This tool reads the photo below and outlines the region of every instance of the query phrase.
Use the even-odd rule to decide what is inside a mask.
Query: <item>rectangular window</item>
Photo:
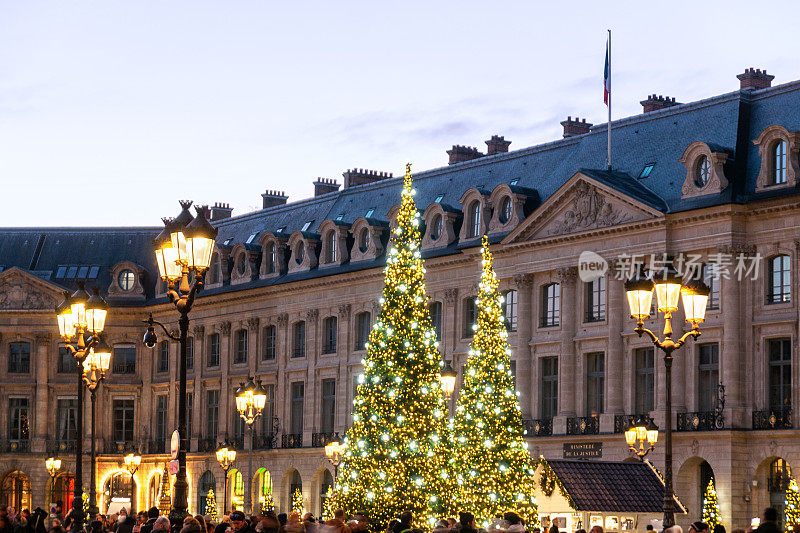
[[[71,351],[65,346],[59,346],[58,351],[57,373],[75,373],[78,369],[78,364]]]
[[[634,354],[635,364],[635,413],[645,415],[654,410],[655,394],[654,379],[655,375],[654,358],[654,348],[641,348],[635,350]]]
[[[219,390],[207,390],[206,417],[206,437],[209,439],[216,439],[218,434],[219,394]]]
[[[703,281],[710,289],[709,297],[707,303],[707,309],[719,309],[720,303],[720,288],[719,265],[715,263],[709,263],[702,266]]]
[[[30,372],[30,357],[31,345],[27,342],[13,342],[9,344],[8,373],[22,373],[26,374]]]
[[[293,350],[292,355],[294,358],[305,357],[305,321],[301,321],[294,324],[293,329]]]
[[[333,433],[334,429],[335,405],[335,388],[336,383],[335,379],[324,379],[322,382],[322,394],[321,417],[321,421],[320,425],[322,433]]]
[[[503,309],[505,322],[507,330],[512,332],[517,330],[517,322],[518,318],[517,314],[518,310],[517,297],[517,290],[509,290],[504,295],[505,300]]]
[[[234,364],[239,364],[246,363],[247,357],[248,331],[245,329],[236,330],[235,339]]]
[[[117,442],[132,442],[134,437],[134,400],[131,399],[113,400],[113,440]]]
[[[545,357],[541,359],[541,417],[544,419],[552,419],[558,414],[558,357]]]
[[[158,357],[157,372],[162,373],[168,372],[169,368],[169,341],[164,340],[159,343]]]
[[[113,373],[120,374],[135,374],[136,368],[136,349],[134,345],[130,344],[119,344],[114,346],[113,351]]]
[[[542,288],[541,322],[540,323],[542,327],[550,327],[559,325],[560,306],[560,285],[557,283],[551,283]]]
[[[356,320],[356,341],[354,349],[357,351],[364,350],[367,342],[368,342],[371,325],[371,316],[369,312],[362,312],[357,315]]]
[[[705,412],[714,410],[717,389],[719,381],[719,345],[715,343],[699,344],[699,363],[698,410]]]
[[[275,431],[274,425],[275,409],[274,388],[274,384],[263,385],[266,395],[266,400],[264,408],[262,412],[262,435],[273,435]]]
[[[790,257],[787,255],[781,255],[771,258],[769,261],[767,303],[776,303],[789,302],[791,290],[790,283],[791,279],[790,268]]]
[[[57,399],[57,411],[56,422],[57,440],[63,442],[73,442],[77,440],[77,425],[76,421],[77,411],[77,399]]]
[[[155,428],[155,439],[161,442],[165,441],[167,430],[167,395],[160,395],[156,397]]]
[[[325,319],[323,325],[323,333],[324,337],[323,348],[323,353],[329,354],[336,352],[337,342],[337,334],[338,322],[337,317],[332,316]]]
[[[791,407],[791,339],[773,339],[769,341],[768,349],[769,353],[769,408],[775,410]]]
[[[586,322],[590,322],[601,321],[605,319],[606,303],[606,282],[604,276],[585,284],[586,288]]]
[[[436,340],[441,340],[442,332],[442,302],[432,302],[429,307],[429,311],[433,327],[436,333]]]
[[[464,299],[464,332],[463,337],[468,338],[473,336],[477,322],[478,314],[475,296]]]
[[[30,438],[29,431],[29,407],[27,398],[9,398],[9,425],[8,436],[10,440],[27,440]]]
[[[587,354],[587,396],[586,411],[588,416],[596,416],[604,412],[604,389],[605,381],[604,358],[604,353],[599,352]]]
[[[269,325],[264,328],[264,350],[262,356],[262,360],[268,361],[275,360],[276,356],[276,327],[273,325]]]
[[[303,432],[303,418],[304,396],[304,382],[293,382],[291,385],[291,416],[290,423],[291,433],[295,435],[302,434]]]
[[[220,363],[220,337],[219,333],[213,333],[208,336],[208,348],[207,367],[218,367]]]
[[[186,356],[186,365],[189,370],[193,369],[194,359],[194,337],[187,337]]]

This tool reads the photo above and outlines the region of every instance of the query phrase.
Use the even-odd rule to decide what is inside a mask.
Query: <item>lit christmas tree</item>
[[[709,529],[713,531],[714,527],[721,522],[715,487],[714,478],[712,477],[709,481],[708,485],[704,493],[702,515],[703,521],[709,525]]]
[[[335,509],[334,510],[335,492],[331,489],[329,489],[325,496],[322,508],[322,513],[321,518],[324,520],[328,520],[333,518]]]
[[[213,489],[209,489],[205,501],[205,514],[209,515],[213,520],[217,521],[217,506]]]
[[[274,510],[274,503],[273,498],[271,493],[269,493],[264,496],[262,500],[262,505],[261,507],[262,511],[267,511]]]
[[[303,497],[300,489],[296,488],[292,496],[292,500],[291,511],[300,513],[301,518],[304,513],[304,506]]]
[[[415,206],[409,165],[406,170],[401,204],[388,248],[384,287],[380,303],[382,307],[370,334],[353,408],[353,423],[344,440],[344,451],[336,488],[336,505],[349,514],[365,511],[377,527],[385,527],[390,520],[405,510],[412,510],[417,525],[431,525],[434,515],[442,510],[442,485],[448,482],[447,459],[442,443],[446,440],[446,407],[440,381],[441,357],[427,306],[420,246],[419,215]]]
[[[796,479],[791,479],[789,485],[786,490],[785,501],[785,529],[790,532],[795,525],[800,525],[800,490],[795,480]]]
[[[522,417],[510,367],[510,349],[507,342],[508,334],[504,323],[503,298],[498,290],[498,281],[494,272],[487,237],[483,237],[482,272],[477,303],[479,311],[476,329],[464,370],[464,378],[453,422],[452,436],[455,465],[461,497],[461,507],[473,513],[479,526],[487,527],[494,517],[507,511],[515,511],[529,524],[539,523],[534,493],[534,472],[523,434]]]
[[[166,516],[171,508],[170,485],[170,477],[167,464],[165,463],[164,469],[161,477],[160,496],[158,506],[159,511]]]

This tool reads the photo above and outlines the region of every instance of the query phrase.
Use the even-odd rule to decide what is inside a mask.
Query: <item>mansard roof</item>
[[[617,120],[612,123],[612,170],[606,170],[606,124],[595,125],[588,133],[514,151],[487,156],[431,170],[414,172],[417,207],[422,211],[440,196],[439,203],[459,213],[459,198],[470,188],[491,192],[500,184],[509,184],[517,191],[535,191],[535,207],[541,206],[577,172],[665,214],[729,203],[739,203],[798,193],[793,188],[755,192],[760,165],[757,146],[752,143],[767,126],[780,125],[790,131],[800,131],[800,80],[767,89],[738,91],[691,103],[678,105]],[[146,284],[151,298],[157,275],[150,241],[161,228],[0,228],[0,267],[18,266],[59,285],[71,286],[70,282],[56,279],[58,265],[99,265],[97,285],[106,288],[110,280],[108,270],[119,261],[128,260],[144,266],[150,274]],[[350,224],[367,215],[385,225],[388,211],[399,202],[402,180],[398,177],[356,186],[288,204],[276,206],[214,222],[219,231],[218,244],[231,246],[267,231],[287,236],[299,230],[314,235],[325,219]],[[682,199],[681,187],[687,170],[680,160],[688,145],[699,140],[731,156],[725,174],[731,184],[720,193]],[[231,287],[225,286],[207,292],[225,291],[286,282],[379,266],[385,260],[381,257],[358,264],[294,273]],[[425,254],[443,255],[476,245],[478,241],[455,243]],[[647,165],[654,165],[647,178],[638,177]],[[490,235],[491,242],[498,242],[503,235]],[[251,248],[259,242],[252,238]]]

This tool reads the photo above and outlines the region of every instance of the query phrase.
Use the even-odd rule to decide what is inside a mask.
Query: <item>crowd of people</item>
[[[124,507],[117,513],[109,515],[99,514],[85,525],[83,533],[364,533],[374,530],[365,513],[357,513],[348,519],[343,510],[336,510],[330,520],[317,519],[310,513],[300,514],[296,512],[277,514],[273,511],[265,511],[258,515],[248,516],[236,509],[218,520],[209,515],[188,516],[180,523],[173,523],[153,506],[149,511],[130,515]],[[55,505],[49,514],[38,507],[31,513],[26,508],[18,513],[14,507],[0,508],[0,533],[65,533],[72,529],[72,510],[62,516],[60,505]],[[518,514],[509,512],[497,517],[488,528],[479,528],[474,515],[468,512],[460,512],[457,520],[453,518],[438,520],[432,533],[560,533],[556,525],[528,528]],[[778,510],[769,507],[758,524],[752,522],[748,529],[734,529],[732,533],[781,533]],[[390,522],[384,533],[423,533],[413,525],[414,517],[409,510]],[[696,521],[689,526],[687,533],[726,533],[725,527],[720,524],[711,529],[706,522]],[[666,529],[664,533],[684,533],[684,529],[677,525]],[[602,526],[594,525],[589,533],[604,533]],[[800,533],[800,525],[795,525],[790,531]],[[653,533],[653,526],[647,525],[647,533]],[[587,533],[583,528],[574,533]]]

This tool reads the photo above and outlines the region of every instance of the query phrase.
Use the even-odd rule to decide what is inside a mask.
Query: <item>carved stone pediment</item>
[[[15,267],[13,267],[0,273],[0,310],[53,310],[63,298],[63,289],[36,277]]]
[[[662,217],[663,213],[579,173],[574,176],[511,233],[504,239],[504,243],[518,242],[565,235]]]

